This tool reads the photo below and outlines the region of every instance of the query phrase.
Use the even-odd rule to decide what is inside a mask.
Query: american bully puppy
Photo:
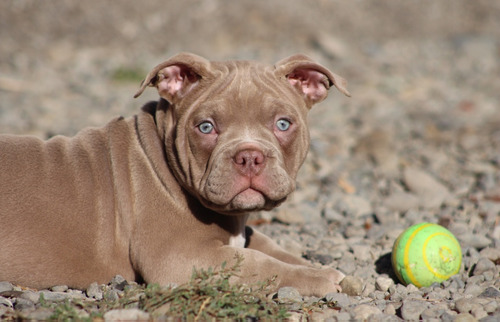
[[[309,139],[306,117],[312,105],[324,99],[332,85],[348,96],[345,80],[303,55],[295,55],[270,66],[248,61],[212,62],[192,54],[184,53],[175,56],[155,67],[147,76],[135,97],[139,96],[147,86],[157,87],[160,101],[147,103],[138,115],[128,118],[116,118],[102,128],[87,128],[71,138],[59,136],[44,141],[28,136],[0,135],[0,279],[36,288],[62,284],[84,289],[92,282],[106,283],[117,273],[129,280],[141,279],[150,283],[182,283],[189,280],[193,267],[203,268],[219,266],[224,260],[230,264],[238,253],[244,257],[240,282],[251,282],[277,275],[277,287],[292,286],[305,295],[322,295],[340,290],[339,283],[344,275],[333,268],[318,269],[286,252],[268,238],[245,225],[250,211],[271,209],[281,204],[294,189],[296,174],[307,153]]]

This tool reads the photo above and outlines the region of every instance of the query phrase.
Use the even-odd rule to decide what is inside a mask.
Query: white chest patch
[[[229,240],[229,245],[233,247],[242,248],[244,248],[246,240],[244,235],[240,233],[241,234],[239,234],[235,236],[231,236]]]

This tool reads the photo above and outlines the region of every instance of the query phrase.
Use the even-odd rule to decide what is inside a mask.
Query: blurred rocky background
[[[255,216],[252,222],[291,251],[321,263],[335,266],[356,279],[353,294],[341,312],[352,318],[363,318],[371,314],[412,319],[456,317],[459,313],[477,319],[498,314],[499,300],[473,302],[490,287],[499,293],[500,230],[500,2],[483,0],[357,1],[323,0],[162,1],[156,0],[78,1],[2,0],[0,6],[0,133],[34,134],[44,139],[57,134],[72,135],[85,126],[101,126],[116,115],[131,116],[148,100],[158,98],[151,89],[138,99],[131,98],[145,74],[156,64],[181,51],[190,51],[214,60],[249,59],[271,63],[298,52],[309,55],[348,80],[352,98],[346,98],[333,89],[329,98],[310,111],[311,151],[298,179],[298,190],[287,204],[272,212]],[[444,224],[458,237],[464,252],[463,274],[456,281],[425,292],[393,284],[385,288],[375,282],[390,275],[390,268],[380,266],[398,234],[410,224],[428,221]],[[477,306],[459,309],[459,299]],[[438,302],[428,302],[428,292],[434,292]],[[475,271],[475,264],[487,262],[486,269]]]

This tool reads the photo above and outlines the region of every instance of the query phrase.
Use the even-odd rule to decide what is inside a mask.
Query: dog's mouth
[[[239,180],[235,180],[238,182],[232,185],[228,185],[227,190],[222,195],[218,194],[208,193],[203,199],[205,205],[210,208],[217,211],[230,214],[246,213],[247,212],[263,210],[270,210],[276,207],[286,200],[288,193],[279,196],[274,194],[270,190],[265,187],[260,187],[258,183],[255,183],[249,180],[243,183]]]

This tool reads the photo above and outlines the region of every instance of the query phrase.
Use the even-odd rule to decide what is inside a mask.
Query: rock
[[[486,298],[500,298],[500,291],[494,287],[490,287],[492,286],[488,287],[479,295],[479,297]]]
[[[461,313],[455,316],[453,321],[456,322],[477,322],[478,320],[472,315],[468,313]]]
[[[362,197],[361,196],[344,194],[338,198],[338,199],[334,208],[343,213],[348,217],[352,217],[357,218],[362,216],[371,214],[373,211],[372,207],[369,201]]]
[[[342,286],[342,292],[349,295],[354,296],[362,295],[361,294],[363,290],[363,282],[360,278],[352,276],[346,276],[340,283],[341,288]]]
[[[118,291],[114,289],[109,289],[105,291],[103,296],[104,300],[108,301],[109,302],[113,302],[118,300],[119,298]]]
[[[483,249],[479,252],[480,256],[484,257],[488,259],[493,262],[499,261],[500,259],[500,248],[492,248],[488,247]]]
[[[89,284],[91,285],[87,288],[86,293],[89,298],[93,298],[97,300],[102,300],[103,298],[103,293],[99,285],[95,282],[91,284]]]
[[[107,321],[130,321],[134,320],[136,321],[141,320],[145,321],[150,319],[150,315],[147,313],[138,309],[115,309],[117,310],[112,310],[105,313],[104,316],[104,320]]]
[[[28,291],[24,291],[19,297],[30,301],[36,304],[37,303],[39,302],[40,298],[40,293],[38,292]]]
[[[359,261],[366,262],[371,261],[373,260],[371,252],[371,247],[368,245],[352,245],[351,248],[353,252],[355,258]]]
[[[0,281],[0,293],[6,291],[12,291],[13,289],[13,285],[10,283],[6,281],[2,281],[1,283]]]
[[[49,321],[51,316],[54,314],[54,310],[49,308],[39,308],[31,312],[27,313],[23,315],[23,319],[35,321]]]
[[[45,300],[48,301],[58,302],[63,301],[67,299],[71,298],[71,294],[62,292],[41,291],[40,291],[40,294],[43,294]]]
[[[465,232],[467,233],[456,235],[455,235],[459,241],[460,241],[465,245],[481,250],[481,249],[485,248],[491,244],[491,240],[487,237],[488,236],[476,234],[469,232]]]
[[[111,287],[117,290],[122,291],[123,291],[126,286],[130,284],[120,275],[116,275],[111,281],[110,284]]]
[[[35,308],[35,303],[29,300],[21,298],[17,298],[16,300],[15,307],[16,310],[25,311],[30,310],[34,310]]]
[[[420,199],[415,195],[411,193],[403,192],[396,192],[391,195],[384,200],[384,205],[388,208],[395,211],[401,212],[405,212],[411,209],[415,209],[419,207],[420,203]]]
[[[57,285],[59,286],[54,286],[50,289],[54,292],[65,292],[70,288],[66,285]]]
[[[421,207],[431,209],[441,206],[443,203],[450,195],[448,188],[426,172],[412,167],[406,167],[403,173],[403,179],[408,189],[419,197],[419,203]]]
[[[335,303],[335,307],[346,308],[351,304],[350,300],[348,295],[344,293],[328,293],[325,297],[326,301],[328,302]]]
[[[385,276],[380,276],[376,278],[375,285],[376,289],[384,292],[388,291],[390,287],[394,285],[394,281],[390,278]]]
[[[0,306],[3,306],[1,305],[12,308],[13,306],[12,302],[8,299],[3,297],[0,297]]]
[[[473,273],[475,276],[484,274],[487,271],[491,271],[495,270],[495,264],[490,260],[487,258],[483,257],[479,259],[474,268]]]
[[[382,313],[382,311],[378,308],[377,307],[366,304],[362,304],[357,306],[351,311],[355,320],[363,321],[367,320],[373,315],[383,314]]]
[[[279,289],[277,294],[277,298],[280,303],[293,303],[302,301],[302,297],[298,291],[298,290],[292,287],[283,287]]]
[[[401,315],[404,320],[410,320],[414,321],[419,320],[421,315],[423,311],[429,308],[430,304],[424,301],[422,301],[411,299],[407,299],[409,300],[404,300],[401,309]]]
[[[467,285],[464,291],[464,294],[472,297],[476,297],[477,296],[483,292],[483,287],[477,284],[467,284]]]

